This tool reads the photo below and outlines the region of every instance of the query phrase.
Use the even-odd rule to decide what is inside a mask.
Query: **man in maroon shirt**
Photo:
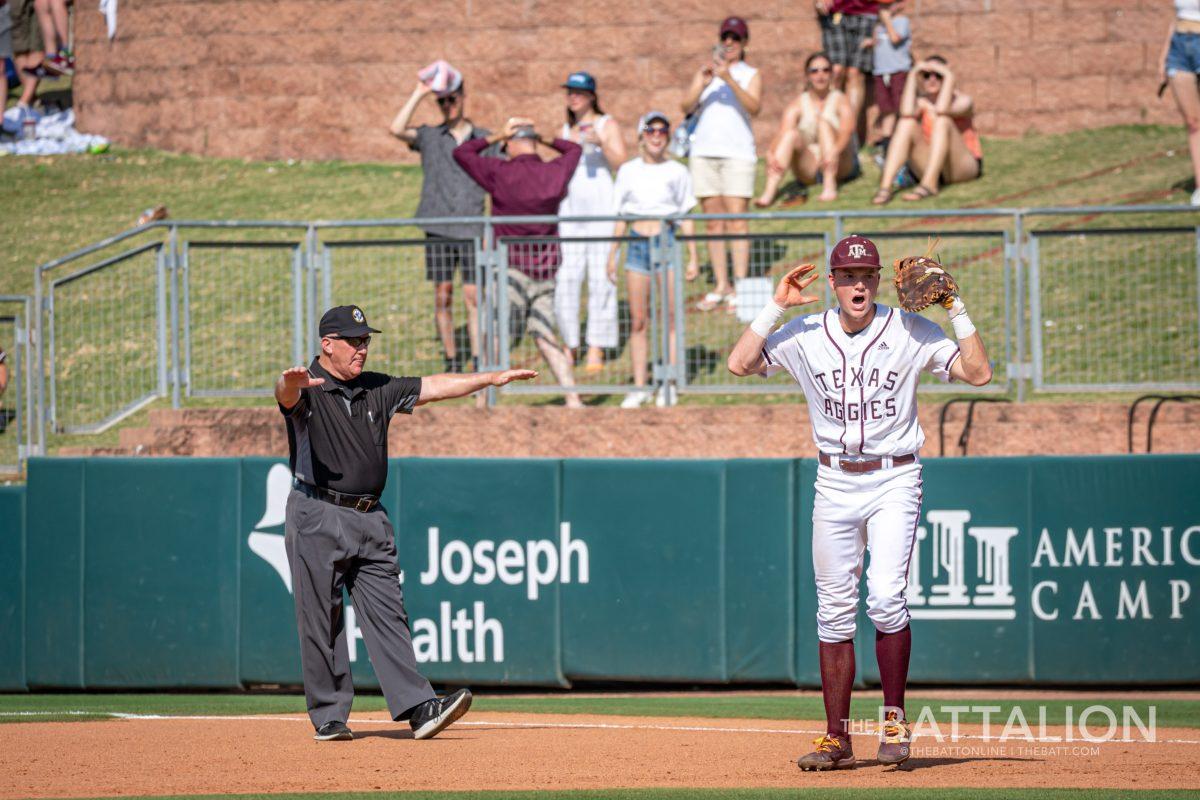
[[[493,217],[513,216],[555,215],[582,154],[579,144],[560,139],[548,142],[541,139],[528,118],[509,119],[502,132],[464,142],[453,151],[453,157],[460,167],[492,197]],[[535,241],[532,237],[556,237],[558,232],[555,223],[504,224],[497,222],[494,226],[496,241],[503,243],[508,239],[508,287],[509,315],[515,341],[525,328],[533,338],[559,384],[565,387],[574,386],[573,365],[569,353],[558,341],[554,327],[555,314],[553,304],[555,275],[561,262],[561,253],[557,241]],[[506,143],[508,160],[483,157],[482,152],[491,145],[502,141]],[[536,152],[539,143],[559,152],[562,156],[544,162]],[[573,392],[566,395],[567,407],[582,407],[579,396]]]

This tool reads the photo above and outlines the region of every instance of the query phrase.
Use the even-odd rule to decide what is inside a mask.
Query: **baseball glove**
[[[946,308],[950,308],[959,290],[957,283],[935,258],[927,256],[911,256],[894,261],[895,276],[894,281],[897,291],[900,306],[907,311],[914,312],[923,310],[936,303]]]

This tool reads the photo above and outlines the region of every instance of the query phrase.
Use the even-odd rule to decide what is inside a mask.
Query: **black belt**
[[[841,471],[849,473],[869,473],[884,467],[884,457],[865,460],[844,460],[839,458],[838,467]],[[891,467],[900,466],[914,462],[917,457],[913,454],[908,454],[891,457]],[[819,455],[819,463],[824,466],[831,467],[833,466],[831,457],[822,451]]]
[[[310,497],[328,502],[338,506],[352,508],[363,513],[369,512],[379,504],[379,497],[372,495],[355,495],[338,492],[298,481],[294,481],[295,488]]]

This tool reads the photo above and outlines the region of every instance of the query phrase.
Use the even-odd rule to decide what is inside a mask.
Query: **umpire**
[[[346,724],[354,697],[343,618],[343,586],[352,596],[370,656],[394,721],[408,720],[416,739],[430,739],[466,713],[473,697],[465,688],[439,699],[418,670],[400,583],[391,523],[379,499],[386,481],[388,428],[394,413],[411,414],[415,407],[433,401],[465,396],[487,387],[534,378],[538,373],[529,370],[400,378],[363,370],[373,332],[359,306],[330,308],[320,320],[321,353],[308,367],[298,366],[283,371],[273,393],[286,420],[293,485],[286,507],[285,543],[292,576],[307,708],[319,741],[353,739]]]

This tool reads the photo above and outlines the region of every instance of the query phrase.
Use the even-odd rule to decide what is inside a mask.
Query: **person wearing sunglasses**
[[[888,148],[879,188],[872,201],[876,205],[888,204],[893,196],[893,183],[901,168],[906,166],[921,181],[914,189],[901,197],[906,201],[920,201],[938,194],[940,185],[968,182],[983,175],[983,156],[979,136],[973,124],[974,107],[971,96],[957,90],[954,75],[944,58],[934,55],[916,64],[910,73],[901,101],[898,121]]]
[[[755,202],[758,207],[768,207],[774,202],[779,186],[790,168],[800,183],[808,185],[819,179],[823,186],[820,201],[831,201],[837,198],[838,182],[856,177],[859,173],[857,154],[851,143],[854,131],[854,120],[849,100],[845,94],[832,87],[832,62],[823,51],[809,56],[805,64],[807,80],[805,90],[785,109],[778,132],[767,155],[766,181],[762,194]]]
[[[751,119],[760,112],[763,85],[761,73],[744,61],[749,37],[748,24],[740,17],[729,17],[719,27],[720,44],[715,47],[710,59],[696,73],[683,99],[682,108],[686,114],[695,114],[697,120],[691,139],[689,162],[694,187],[704,213],[744,214],[753,196],[757,158]],[[716,285],[696,307],[709,312],[726,302],[731,312],[735,307],[735,290],[729,279],[724,235],[742,236],[748,232],[748,221],[742,220],[711,220],[706,223],[707,232],[715,237],[707,243]],[[749,239],[739,238],[730,243],[735,278],[746,278],[749,271]]]
[[[475,126],[465,114],[465,89],[460,72],[455,71],[443,90],[436,91],[425,81],[420,81],[391,124],[389,132],[420,154],[423,180],[416,218],[483,216],[486,192],[453,160],[452,151],[467,140],[487,138],[491,131]],[[427,240],[424,255],[426,279],[434,284],[434,322],[442,345],[446,372],[463,372],[467,360],[457,349],[453,312],[454,275],[460,272],[468,335],[473,357],[479,356],[475,243],[483,234],[481,224],[458,224],[430,224],[422,226]],[[441,118],[439,125],[411,125],[416,108],[427,98],[435,95]]]
[[[566,93],[566,119],[561,132],[562,138],[580,143],[583,152],[558,211],[560,217],[608,215],[612,210],[613,172],[627,159],[624,139],[618,122],[600,109],[595,78],[588,72],[571,73],[562,86]],[[574,355],[580,346],[580,296],[585,279],[588,287],[586,373],[603,370],[604,350],[618,346],[618,310],[616,288],[609,280],[605,269],[609,243],[603,241],[564,241],[555,290],[555,309],[560,332],[566,345]],[[604,221],[580,222],[565,220],[558,226],[563,239],[590,237],[598,240],[612,235],[613,223]]]
[[[360,306],[348,305],[329,309],[319,321],[320,353],[307,367],[299,365],[281,371],[273,393],[286,423],[293,487],[288,496],[285,517],[285,543],[294,595],[303,681],[308,711],[318,742],[354,739],[346,724],[354,696],[343,613],[343,586],[351,595],[370,658],[393,721],[408,721],[415,739],[430,739],[465,714],[471,704],[471,692],[463,688],[439,698],[419,670],[401,590],[392,524],[380,499],[387,479],[389,426],[395,413],[410,414],[419,406],[538,376],[533,370],[403,377],[364,371],[372,336],[381,332],[370,326]]]
[[[662,111],[650,111],[640,119],[638,129],[639,156],[620,166],[615,183],[613,213],[629,217],[665,217],[686,214],[696,205],[691,176],[687,168],[667,155],[671,123]],[[666,287],[669,309],[674,309],[674,283],[671,262],[663,260],[655,261],[652,255],[651,238],[661,235],[665,223],[665,243],[669,246],[673,239],[676,224],[686,236],[694,236],[694,221],[687,219],[664,223],[655,218],[616,222],[614,237],[632,237],[626,250],[625,267],[631,323],[629,344],[636,390],[626,395],[621,408],[635,408],[648,401],[648,327],[652,281],[656,281],[659,293]],[[699,272],[695,240],[687,242],[688,260],[685,275],[688,281],[694,280]],[[620,241],[613,241],[608,255],[607,274],[611,281],[616,282]],[[676,362],[673,314],[669,312],[667,323],[670,338],[668,346],[670,363]],[[673,405],[673,387],[668,387],[659,399],[661,405]]]

